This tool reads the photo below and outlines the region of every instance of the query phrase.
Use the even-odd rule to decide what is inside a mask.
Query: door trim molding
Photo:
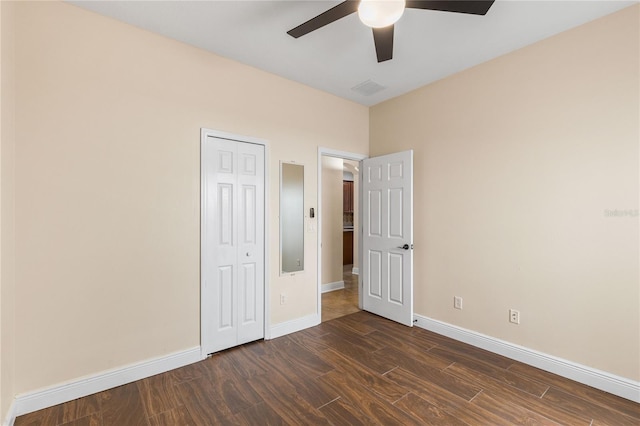
[[[318,146],[317,167],[317,213],[319,219],[317,225],[317,306],[316,312],[321,322],[322,280],[322,199],[322,157],[325,156],[340,158],[345,160],[360,161],[368,158],[368,155],[348,152]],[[359,261],[361,262],[361,234],[359,231],[358,236],[359,241],[358,250]],[[361,293],[360,289],[358,292],[359,298],[359,306],[362,306]],[[361,289],[360,276],[358,279],[358,288]]]
[[[640,403],[640,382],[635,381],[551,355],[460,327],[414,313],[415,325],[419,327],[503,356],[584,384],[627,399]]]
[[[270,162],[270,152],[268,140],[250,136],[241,135],[205,128],[201,128],[200,149],[200,156],[199,160],[200,170],[200,250],[202,250],[204,223],[205,214],[204,213],[203,193],[204,189],[202,178],[202,147],[206,139],[210,137],[225,139],[238,142],[255,144],[264,146],[264,224],[263,228],[264,236],[264,308],[263,332],[265,340],[271,339],[270,314],[270,306],[269,297],[270,291],[269,266],[270,262],[269,251],[269,204],[270,196],[269,192],[270,184],[270,170],[269,166]],[[200,347],[202,360],[207,356],[202,334],[204,317],[202,312],[204,311],[202,293],[203,284],[202,275],[202,259],[201,255],[199,260],[200,286]]]

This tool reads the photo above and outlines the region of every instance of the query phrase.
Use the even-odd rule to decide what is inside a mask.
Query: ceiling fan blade
[[[357,11],[359,3],[359,1],[351,0],[347,0],[326,11],[319,15],[288,31],[287,34],[291,35],[292,37],[297,38],[309,33],[324,26],[329,24]]]
[[[494,2],[494,0],[406,0],[406,7],[409,8],[435,10],[470,14],[485,15]]]
[[[393,47],[394,25],[390,25],[390,26],[382,28],[372,28],[378,63],[386,61],[392,59]]]

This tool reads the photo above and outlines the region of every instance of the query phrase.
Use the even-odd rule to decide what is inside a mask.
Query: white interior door
[[[363,309],[408,326],[413,326],[413,193],[413,151],[406,151],[363,160],[361,169],[362,201],[362,251]]]
[[[204,136],[201,151],[202,195],[201,288],[202,350],[205,355],[264,337],[264,160],[264,145],[242,142],[211,136]]]

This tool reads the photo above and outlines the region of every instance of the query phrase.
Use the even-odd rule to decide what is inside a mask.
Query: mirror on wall
[[[280,167],[280,246],[281,274],[288,274],[303,271],[304,267],[304,166],[300,164],[281,162]]]

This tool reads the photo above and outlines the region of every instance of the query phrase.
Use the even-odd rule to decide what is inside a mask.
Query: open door
[[[361,169],[362,201],[362,255],[363,309],[408,326],[413,326],[413,166],[413,150],[363,160]]]

